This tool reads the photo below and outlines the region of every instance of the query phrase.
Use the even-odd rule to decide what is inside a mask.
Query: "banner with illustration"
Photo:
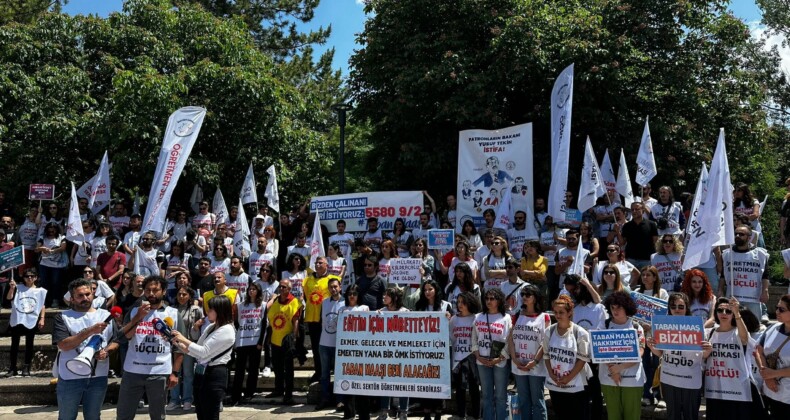
[[[451,379],[449,322],[443,312],[341,312],[337,326],[334,390],[335,394],[396,397],[415,397],[431,399],[449,399],[451,394],[450,379]]]
[[[653,317],[659,315],[667,315],[667,302],[661,299],[650,296],[634,291],[629,294],[636,304],[637,312],[633,317],[647,323],[651,322]]]
[[[333,233],[337,232],[337,220],[345,220],[347,233],[367,231],[367,219],[375,216],[378,220],[378,227],[384,231],[392,231],[396,219],[402,218],[406,227],[410,230],[419,226],[419,217],[423,210],[423,195],[421,191],[390,191],[386,192],[370,192],[312,197],[310,205],[310,212],[319,212],[321,224],[327,228],[329,232]]]
[[[460,232],[463,222],[471,219],[478,228],[484,226],[483,212],[488,208],[496,211],[508,188],[512,195],[511,211],[523,210],[529,214],[527,220],[531,220],[533,200],[533,187],[532,124],[528,123],[496,130],[464,130],[459,133],[458,176],[456,232]],[[512,213],[509,219],[513,220]]]

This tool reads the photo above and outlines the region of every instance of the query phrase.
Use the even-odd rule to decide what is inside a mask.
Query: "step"
[[[57,385],[51,383],[53,379],[49,372],[32,372],[32,377],[24,377],[0,378],[0,405],[4,406],[15,405],[57,405],[55,390]],[[320,386],[317,382],[309,383],[312,372],[303,370],[294,372],[294,384],[295,390],[303,393],[309,403],[314,404],[319,400]],[[121,378],[109,378],[108,387],[105,401],[116,404]],[[275,381],[274,375],[268,378],[259,375],[257,388],[259,393],[265,393],[270,392],[274,389]],[[232,372],[229,384],[234,380]]]

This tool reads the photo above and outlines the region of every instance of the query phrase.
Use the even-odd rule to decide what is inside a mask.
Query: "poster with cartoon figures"
[[[496,211],[508,188],[512,194],[512,211],[532,209],[533,199],[532,123],[528,123],[497,130],[464,130],[459,133],[458,180],[456,232],[460,232],[463,224],[466,220],[472,220],[477,228],[486,225],[482,214],[487,208]]]

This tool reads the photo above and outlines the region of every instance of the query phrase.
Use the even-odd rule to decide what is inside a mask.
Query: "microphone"
[[[168,324],[164,321],[156,317],[153,321],[153,325],[155,329],[169,340],[172,340],[173,336],[172,334],[172,330]],[[170,321],[172,322],[172,318]]]
[[[166,317],[164,320],[168,327],[172,329],[174,326],[174,320],[170,317]]]
[[[108,323],[113,320],[116,316],[117,316],[123,313],[122,309],[118,306],[112,306],[110,310],[110,315],[102,322],[107,323]]]

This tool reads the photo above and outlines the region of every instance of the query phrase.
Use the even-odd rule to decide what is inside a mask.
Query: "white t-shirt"
[[[390,259],[388,258],[382,258],[378,261],[379,263],[378,274],[383,280],[384,278],[385,283],[388,283],[388,279],[390,271]]]
[[[590,302],[586,305],[578,305],[574,307],[573,316],[573,322],[588,331],[604,329],[607,316],[607,312],[603,304]]]
[[[697,315],[701,317],[705,321],[707,320],[715,309],[716,296],[712,296],[708,302],[703,304],[696,299],[693,300],[690,305],[690,308],[692,315]]]
[[[529,230],[525,228],[521,230],[513,228],[507,230],[507,238],[510,250],[510,252],[513,256],[515,258],[520,260],[522,256],[524,244],[530,239],[538,239],[536,238],[528,238],[528,234]]]
[[[290,280],[292,284],[291,294],[296,298],[300,300],[304,301],[303,296],[303,282],[306,277],[306,271],[300,271],[292,275],[289,271],[283,271],[281,275],[281,280]]]
[[[382,233],[381,229],[377,229],[376,231],[372,233],[368,231],[365,232],[363,239],[373,251],[375,255],[381,252]]]
[[[631,276],[632,270],[637,269],[634,265],[629,262],[625,261],[619,261],[615,264],[620,274],[621,283],[625,285],[629,285],[631,280]],[[608,261],[599,261],[593,272],[593,283],[597,286],[601,284],[602,278],[602,273],[604,268],[611,263]]]
[[[745,349],[738,336],[737,327],[727,332],[715,332],[711,335],[706,329],[706,337],[710,336],[709,341],[714,348],[706,361],[705,371],[704,392],[706,399],[714,399],[736,401],[751,402],[750,373],[752,369],[751,357],[745,357],[754,351],[755,343],[751,336]]]
[[[229,270],[226,274],[226,286],[238,290],[238,294],[243,300],[248,286],[250,281],[250,276],[246,273],[242,271],[239,275],[233,276]]]
[[[471,315],[464,317],[457,315],[451,318],[450,323],[450,336],[452,347],[452,369],[472,353],[472,332],[475,316]]]
[[[765,332],[759,341],[763,347],[766,356],[775,352],[784,342],[790,332],[786,331],[782,334],[779,330],[784,324],[777,324]],[[785,404],[790,404],[790,380],[783,378],[778,381],[779,388],[778,392],[771,391],[767,386],[763,386],[762,390],[765,395],[773,400],[781,402]],[[790,367],[790,341],[781,349],[777,363],[777,369],[785,369]]]
[[[521,288],[527,284],[522,279],[517,279],[516,283],[512,283],[508,280],[502,281],[498,286],[505,296],[505,306],[506,310],[510,315],[514,315],[520,311],[522,303],[521,292]],[[488,287],[486,286],[486,291]]]
[[[257,345],[262,333],[263,322],[265,310],[265,303],[260,306],[256,306],[254,302],[247,304],[241,303],[236,303],[237,307],[238,320],[239,327],[236,331],[236,338],[235,347],[253,346]]]
[[[9,326],[13,327],[20,324],[29,329],[33,329],[36,325],[40,314],[44,306],[47,290],[39,287],[29,288],[23,284],[17,284],[16,290],[12,304],[12,309]]]
[[[263,301],[268,302],[274,294],[276,290],[279,285],[279,281],[273,281],[272,283],[268,283],[257,279],[254,283],[258,284],[262,290]]]
[[[682,228],[680,225],[680,217],[682,213],[682,205],[678,202],[674,201],[670,204],[664,205],[657,201],[651,208],[651,212],[653,219],[657,222],[662,218],[666,218],[668,222],[666,229],[658,229],[659,236],[668,234],[677,235],[682,233]]]
[[[137,324],[134,335],[129,339],[129,344],[124,366],[124,371],[145,375],[169,375],[172,371],[172,350],[170,342],[154,328],[153,319],[158,318],[164,321],[168,317],[172,319],[174,323],[173,330],[177,330],[179,318],[177,309],[172,307],[163,307],[156,310],[152,310]],[[133,319],[136,315],[139,307],[133,307],[129,316]]]
[[[68,258],[66,258],[66,251],[45,254],[41,253],[40,265],[55,268],[62,268],[68,266]],[[44,237],[40,239],[44,247],[51,249],[58,248],[65,239],[65,236],[60,235],[55,238],[48,238]]]
[[[451,284],[448,285],[445,291],[445,294],[452,307],[454,311],[458,311],[457,303],[458,297],[462,292],[460,287],[455,287],[450,291]],[[480,294],[480,287],[475,283],[472,292],[473,293],[479,296]]]
[[[125,245],[134,252],[135,249],[139,242],[142,235],[140,231],[130,231],[125,234],[123,241],[124,246]],[[132,261],[132,254],[127,253],[126,258],[127,262]]]
[[[573,250],[566,247],[562,247],[564,248],[559,249],[557,256],[557,261],[560,263],[564,263],[569,260],[569,257],[576,258],[577,250]],[[564,286],[564,282],[566,275],[567,271],[570,267],[570,264],[561,275],[560,277],[559,286],[561,290]],[[585,249],[581,249],[581,257],[583,261],[586,261],[591,252]],[[581,244],[578,245],[580,248]]]
[[[25,250],[34,250],[37,245],[37,241],[39,237],[39,226],[27,218],[20,227],[18,231],[19,236],[22,244]]]
[[[74,244],[74,247],[76,247],[74,254],[73,264],[77,266],[84,266],[88,265],[87,258],[93,254],[89,253],[86,245],[90,243],[94,237],[95,233],[96,232],[93,232],[85,234],[85,241],[80,245]],[[90,265],[95,268],[95,260],[92,259]]]
[[[212,227],[216,219],[215,215],[211,213],[202,214],[198,212],[193,218],[191,222],[192,226],[198,227],[202,224],[206,224]]]
[[[763,277],[764,272],[767,265],[769,254],[764,248],[757,247],[745,252],[734,252],[730,249],[722,251],[722,260],[724,264],[723,270],[726,283],[728,287],[732,284],[732,293],[741,303],[759,303],[760,295],[762,291]],[[735,280],[732,282],[731,269]]]
[[[341,252],[343,256],[346,260],[348,267],[353,267],[352,252],[352,245],[354,240],[354,236],[349,233],[337,233],[329,237],[329,243],[338,245]],[[354,271],[352,270],[346,270],[349,271]]]
[[[533,317],[520,314],[516,320],[512,328],[513,350],[516,357],[520,363],[525,364],[535,359],[538,351],[541,348],[546,331],[550,322],[550,316],[544,312]],[[511,365],[511,370],[514,375],[523,376],[538,376],[545,377],[547,374],[545,364],[541,358],[532,370],[526,371],[518,369],[514,362]]]
[[[507,338],[512,327],[512,319],[510,315],[480,313],[475,316],[473,332],[472,351],[477,351],[480,356],[486,358],[490,357],[495,358],[500,356],[506,358],[495,365],[498,367],[505,367],[509,358],[507,343]],[[491,347],[494,340],[505,344],[500,354],[491,354]],[[477,365],[482,365],[478,360]]]
[[[72,310],[67,310],[62,313],[60,318],[62,325],[67,331],[69,336],[73,336],[78,334],[83,330],[103,321],[111,314],[107,311],[102,309],[97,309],[92,312],[80,312]],[[74,349],[67,351],[59,351],[58,364],[57,371],[59,380],[68,380],[85,379],[86,377],[76,375],[69,370],[66,366],[67,362],[77,357],[84,349],[92,337],[92,335]],[[107,377],[109,369],[109,357],[102,360],[98,360],[93,377]],[[104,341],[99,348],[105,347],[111,338],[113,331],[112,325],[108,325],[100,335]],[[55,325],[56,329],[53,333],[53,340],[59,334],[58,330],[60,327],[58,320]],[[129,350],[131,353],[131,345]]]
[[[608,370],[605,366],[599,369],[598,374],[599,379],[602,385],[625,387],[642,387],[646,381],[646,376],[640,359],[639,364],[623,370],[620,374],[621,380],[619,385],[615,384],[614,380],[609,375]],[[621,330],[634,329],[634,324],[629,318],[625,324],[618,324],[613,321],[611,321],[608,327],[609,330]],[[644,331],[641,326],[637,322],[636,327],[639,344],[640,347],[644,349],[645,342]]]
[[[668,301],[669,297],[669,293],[665,289],[661,288],[663,289],[659,289],[659,293],[658,296],[654,296],[653,290],[651,289],[647,289],[643,291],[639,292],[647,296],[654,297],[661,299],[665,301]]]
[[[454,280],[455,274],[455,266],[462,262],[464,262],[468,264],[473,274],[478,270],[478,262],[473,259],[466,261],[460,261],[457,257],[453,257],[451,261],[450,267],[448,268],[448,272],[449,282],[450,284]]]
[[[662,255],[655,253],[651,255],[651,264],[657,268],[661,282],[661,287],[669,292],[674,292],[676,287],[683,279],[682,270],[681,255],[677,253],[673,253]]]
[[[554,238],[554,231],[548,231],[540,234],[540,244],[547,246],[557,246],[557,242]],[[546,250],[543,254],[547,261],[549,266],[551,267],[555,266],[555,262],[556,250]],[[558,237],[562,237],[562,231],[556,231]]]
[[[665,350],[662,355],[661,363],[662,368],[660,378],[661,383],[663,383],[680,388],[699,390],[702,385],[702,379],[704,367],[703,354],[701,351],[669,351]]]
[[[341,297],[336,301],[330,298],[332,297],[323,300],[321,306],[321,323],[322,329],[319,344],[326,347],[336,347],[336,338],[338,318],[339,314],[345,306],[345,300]]]
[[[90,241],[91,245],[91,267],[95,268],[97,264],[98,256],[103,253],[107,252],[106,241],[107,237],[105,236],[98,237],[94,236]],[[127,263],[128,261],[128,253],[127,256]],[[122,251],[121,248],[117,250]]]
[[[129,226],[130,218],[129,216],[110,216],[109,219],[110,224],[114,232],[119,236],[123,231],[125,229]]]
[[[220,260],[216,259],[213,254],[209,256],[211,262],[210,273],[222,272],[227,274],[230,270],[230,258],[224,258]]]
[[[544,352],[544,361],[548,359],[555,375],[561,377],[568,375],[575,365],[577,360],[582,360],[589,363],[590,359],[590,341],[589,332],[578,326],[569,328],[564,335],[560,335],[555,323],[547,331],[543,342]],[[547,374],[545,385],[549,390],[568,393],[574,393],[583,391],[589,377],[592,373],[588,363],[582,371],[580,371],[567,385],[559,385],[552,381],[551,376]]]
[[[261,267],[266,263],[272,264],[275,258],[273,254],[264,251],[264,253],[252,252],[249,258],[249,266],[248,266],[250,278],[254,281],[258,280]]]

